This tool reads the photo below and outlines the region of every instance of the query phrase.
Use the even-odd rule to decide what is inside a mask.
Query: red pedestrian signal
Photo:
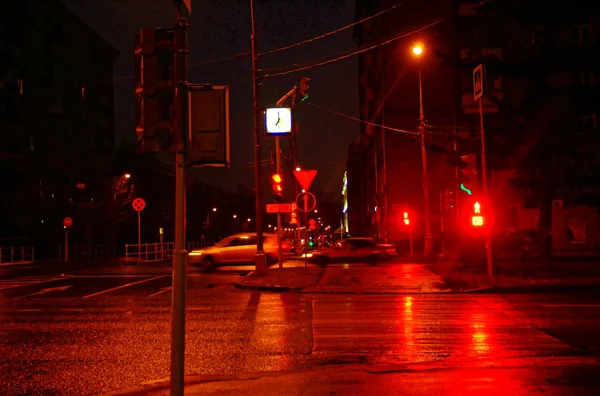
[[[481,206],[478,201],[473,204],[473,211],[472,220],[471,222],[474,227],[482,227],[484,224],[484,219],[481,213]]]
[[[272,177],[272,181],[273,197],[276,202],[281,202],[283,197],[282,179],[280,175],[278,174],[273,174]]]
[[[409,226],[410,224],[409,214],[408,212],[404,212],[403,215],[403,219],[404,225]]]

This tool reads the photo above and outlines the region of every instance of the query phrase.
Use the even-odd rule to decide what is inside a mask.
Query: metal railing
[[[0,247],[0,265],[15,264],[21,264],[32,263],[34,260],[34,252],[35,250],[33,246],[21,246],[17,247]]]
[[[189,252],[193,250],[200,249],[204,248],[211,245],[211,244],[204,242],[200,241],[200,242],[195,241],[197,242],[188,242],[187,245],[187,251]]]
[[[114,247],[103,245],[70,245],[68,255],[70,261],[88,261],[99,260],[111,257],[115,257],[115,251]],[[60,260],[64,260],[64,246],[58,246],[58,257]]]
[[[173,256],[174,242],[163,242],[161,243],[148,243],[139,245],[137,244],[125,244],[125,257],[127,261],[153,262],[154,261],[163,261],[172,259]]]

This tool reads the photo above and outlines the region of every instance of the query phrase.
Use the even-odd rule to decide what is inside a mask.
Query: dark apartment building
[[[62,235],[62,219],[76,210],[74,201],[89,199],[94,187],[104,183],[103,169],[108,165],[106,157],[114,147],[113,86],[113,62],[118,54],[114,48],[71,12],[59,0],[33,0],[29,1],[8,1],[0,3],[0,175],[3,187],[1,196],[2,218],[1,236],[7,243],[25,243],[19,239],[51,239]]]
[[[482,100],[490,195],[489,210],[494,212],[496,227],[545,229],[552,232],[557,250],[574,247],[573,234],[581,235],[581,218],[587,219],[587,235],[578,246],[594,247],[597,243],[600,174],[598,170],[600,134],[597,117],[600,106],[598,94],[600,66],[600,2],[551,0],[540,7],[538,2],[519,0],[490,1],[484,4],[474,1],[434,0],[412,1],[357,26],[354,37],[362,48],[396,37],[402,37],[359,55],[360,118],[371,123],[363,126],[359,139],[350,146],[347,159],[348,222],[351,234],[368,234],[393,241],[407,240],[408,232],[401,219],[402,213],[410,211],[416,239],[423,238],[423,204],[422,161],[419,128],[419,69],[421,74],[430,209],[434,239],[440,240],[442,219],[446,220],[445,231],[465,225],[460,202],[467,204],[472,197],[457,188],[463,180],[462,171],[454,166],[462,162],[460,155],[470,155],[477,159],[478,173],[468,181],[477,196],[481,191],[481,151],[479,107],[473,96],[473,69],[481,63],[485,68],[484,95]],[[358,0],[357,21],[395,5],[396,1]],[[459,215],[446,213],[442,196],[445,190],[455,191]],[[422,45],[423,53],[418,57],[411,51],[416,42]]]

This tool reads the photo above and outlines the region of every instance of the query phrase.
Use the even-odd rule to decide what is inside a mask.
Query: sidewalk
[[[523,292],[576,291],[600,291],[600,263],[588,263],[583,266],[568,262],[553,262],[553,270],[542,270],[538,269],[529,271],[526,275],[517,274],[500,267],[495,269],[493,286],[486,273],[473,271],[458,263],[441,263],[428,266],[430,270],[439,275],[447,286],[453,290],[465,292],[508,292],[512,293]]]
[[[440,361],[391,365],[364,365],[326,366],[312,370],[293,372],[270,372],[227,375],[188,376],[185,380],[185,395],[284,395],[369,394],[373,395],[404,394],[418,395],[423,394],[487,394],[497,394],[500,388],[504,394],[539,394],[541,389],[548,394],[561,394],[567,389],[576,389],[583,394],[599,394],[600,386],[596,378],[600,375],[600,368],[595,357],[540,357],[536,358],[480,359],[448,359]],[[148,382],[137,387],[109,393],[110,396],[166,395],[169,390],[169,380]]]
[[[107,266],[118,266],[129,265],[121,258],[110,258],[82,261],[83,260],[65,262],[57,260],[51,260],[37,261],[32,263],[8,265],[0,267],[0,279],[7,279],[25,276],[47,276],[58,275],[70,271]]]
[[[442,278],[427,268],[425,264],[411,264],[389,263],[372,266],[362,264],[336,265],[329,265],[323,268],[309,264],[307,272],[302,265],[294,268],[292,262],[284,268],[280,269],[272,267],[265,276],[258,276],[253,272],[236,285],[237,288],[270,291],[297,291],[307,293],[371,294],[428,293],[452,291],[444,286]]]

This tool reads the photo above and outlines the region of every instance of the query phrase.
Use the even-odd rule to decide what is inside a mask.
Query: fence
[[[19,264],[32,263],[34,260],[34,246],[21,246],[19,247],[0,247],[0,265],[5,264]]]
[[[114,247],[103,245],[70,245],[69,248],[69,261],[76,261],[81,260],[88,261],[99,260],[111,257],[115,257],[115,251]],[[60,260],[64,260],[64,246],[58,246],[58,257]]]
[[[138,245],[139,244],[125,244],[125,257],[127,261],[139,261],[143,262],[162,261],[172,259],[174,244],[173,242],[165,242],[161,243],[150,243]]]
[[[159,243],[149,243],[140,245],[134,244],[125,244],[125,255],[127,261],[138,261],[145,262],[170,260],[173,256],[174,242],[163,242]],[[187,242],[187,252],[208,246],[208,244],[201,242]]]

